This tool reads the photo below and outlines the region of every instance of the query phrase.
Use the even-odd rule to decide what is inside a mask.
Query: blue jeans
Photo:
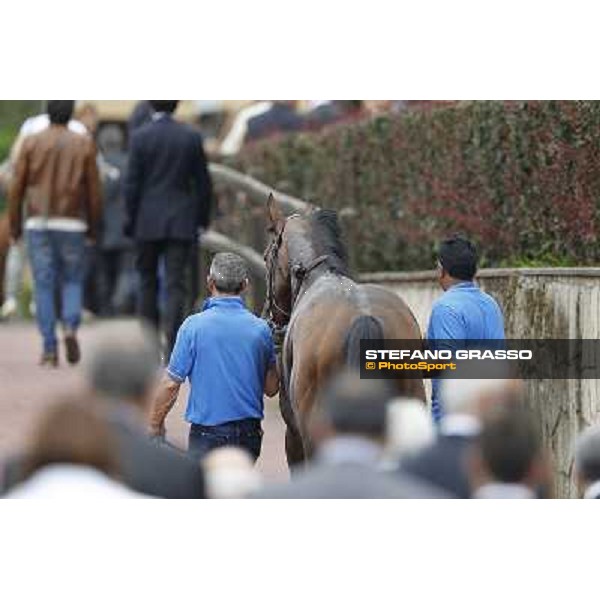
[[[207,453],[214,449],[225,446],[236,446],[247,450],[254,460],[258,459],[261,451],[263,434],[260,419],[246,419],[213,426],[207,426],[192,424],[190,429],[188,443],[188,453],[196,460],[202,459]]]
[[[36,316],[39,330],[42,335],[44,352],[56,352],[57,342],[55,329],[56,319],[55,290],[60,291],[62,313],[61,318],[65,327],[74,331],[80,325],[84,271],[85,237],[83,232],[70,232],[50,230],[25,230],[28,253],[33,273],[35,288]]]

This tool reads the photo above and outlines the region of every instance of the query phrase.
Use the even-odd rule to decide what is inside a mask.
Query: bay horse
[[[421,340],[420,328],[408,305],[396,294],[380,286],[357,283],[350,275],[345,247],[342,241],[336,211],[324,209],[310,209],[304,214],[296,214],[286,217],[271,194],[267,202],[267,219],[271,240],[264,254],[267,273],[267,293],[263,314],[279,332],[286,329],[279,361],[280,373],[280,407],[286,426],[285,446],[288,463],[292,467],[311,457],[312,449],[307,426],[319,389],[334,373],[346,367],[357,368],[360,363],[360,339],[390,339]],[[426,399],[422,379],[395,379],[399,395]]]

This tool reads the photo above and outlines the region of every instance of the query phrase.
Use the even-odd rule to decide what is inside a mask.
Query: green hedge
[[[435,244],[450,233],[461,232],[473,238],[480,247],[484,265],[563,264],[595,264],[600,257],[597,240],[600,187],[600,102],[537,101],[527,102],[505,102],[464,102],[426,112],[418,110],[330,128],[320,133],[304,133],[256,143],[246,148],[235,160],[234,166],[272,185],[322,206],[340,209],[351,206],[357,214],[346,222],[353,266],[361,271],[432,268]]]

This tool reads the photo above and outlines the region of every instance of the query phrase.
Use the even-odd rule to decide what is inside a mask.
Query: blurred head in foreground
[[[318,447],[335,438],[362,438],[383,446],[385,439],[388,403],[394,395],[387,382],[380,380],[363,380],[354,372],[345,371],[331,379],[321,392],[309,425],[311,437]]]
[[[261,483],[261,478],[259,474],[254,468],[253,462],[247,452],[237,447],[223,447],[211,451],[202,462],[204,470],[208,498],[222,499],[245,498],[258,489]]]
[[[476,434],[479,427],[479,421],[490,411],[501,405],[520,405],[522,401],[524,388],[521,380],[515,379],[513,374],[506,368],[495,365],[492,372],[496,378],[481,378],[482,370],[486,368],[485,361],[473,361],[459,366],[455,377],[442,378],[440,393],[444,414],[441,426],[442,433],[452,433],[451,429],[456,425],[473,428],[472,434]]]
[[[23,469],[23,477],[27,478],[43,467],[58,464],[76,465],[89,467],[115,478],[119,475],[118,458],[114,451],[115,444],[108,425],[100,413],[94,407],[70,398],[48,409],[33,433]]]
[[[595,425],[588,428],[581,434],[577,440],[575,450],[575,473],[580,493],[585,499],[600,499],[600,425]]]
[[[132,320],[116,320],[96,326],[85,367],[85,371],[88,384],[96,395],[107,400],[126,403],[144,413],[149,410],[152,393],[158,377],[160,364],[156,335],[150,328]]]
[[[472,450],[470,458],[470,470],[472,487],[475,497],[484,498],[533,498],[540,489],[547,489],[550,482],[548,463],[530,413],[521,406],[511,405],[497,406],[486,415],[480,435]]]
[[[389,460],[395,461],[417,452],[432,443],[435,437],[435,433],[431,417],[423,401],[411,398],[395,398],[388,403],[386,425],[386,453]]]

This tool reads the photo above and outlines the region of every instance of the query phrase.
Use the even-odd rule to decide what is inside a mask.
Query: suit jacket
[[[318,498],[335,499],[351,499],[368,498],[377,499],[400,498],[445,498],[444,492],[418,480],[409,475],[395,476],[395,474],[383,472],[377,469],[377,460],[379,449],[365,440],[353,437],[336,439],[320,450],[316,463],[301,471],[296,471],[288,483],[266,487],[257,494],[257,498],[277,498],[300,499]]]
[[[407,499],[446,498],[444,492],[418,480],[410,476],[395,476],[389,473],[381,472],[367,466],[347,463],[338,465],[317,465],[307,468],[304,472],[296,474],[288,483],[264,487],[254,498],[273,499]]]
[[[190,127],[176,121],[169,115],[156,115],[152,121],[134,131],[131,139],[127,172],[125,180],[125,191],[127,214],[125,232],[139,241],[179,240],[190,241],[196,239],[199,227],[208,227],[212,198],[212,188],[203,147],[201,135]]]
[[[405,459],[401,463],[399,473],[408,473],[442,489],[453,496],[459,498],[471,498],[471,492],[465,463],[467,451],[475,438],[471,436],[457,435],[440,435],[434,443],[416,454]]]
[[[173,448],[149,439],[145,431],[127,418],[117,415],[112,415],[111,420],[117,439],[123,482],[131,488],[146,495],[172,499],[192,499],[205,497],[204,479],[200,465],[196,464],[183,453]]]
[[[115,411],[110,414],[110,422],[116,439],[122,480],[125,485],[143,495],[171,499],[186,499],[205,498],[204,478],[200,466],[191,461],[185,454],[165,445],[161,445],[149,439],[144,430],[135,423],[125,412]],[[0,493],[4,495],[22,481],[23,456],[14,456],[4,463],[2,476],[0,480]]]

